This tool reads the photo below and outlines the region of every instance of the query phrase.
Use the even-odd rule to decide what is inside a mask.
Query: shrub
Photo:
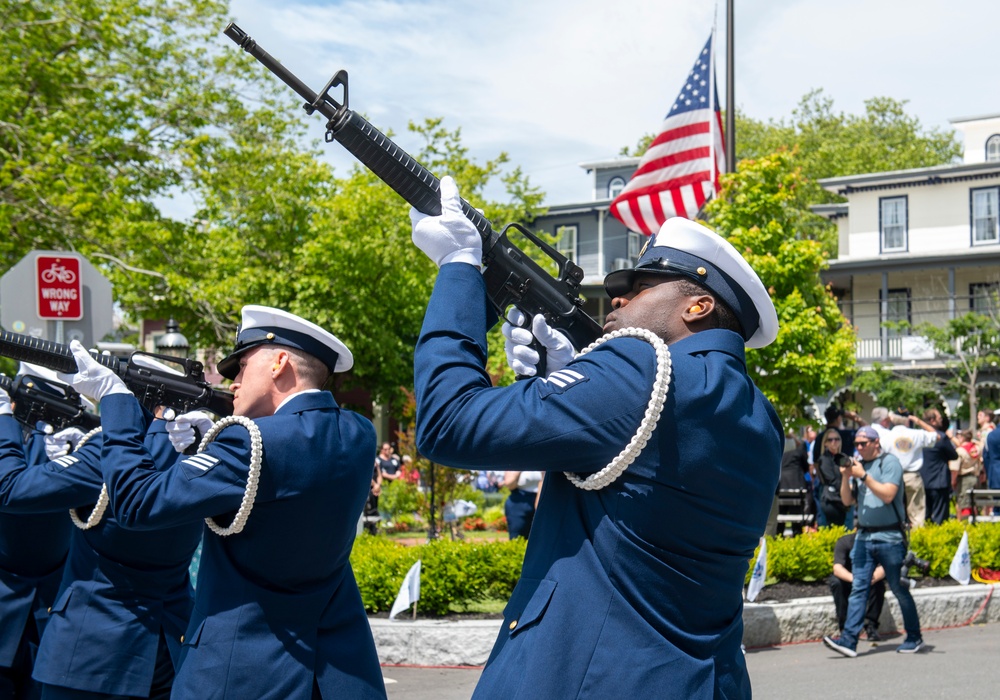
[[[501,532],[508,532],[508,525],[506,517],[503,516],[490,525],[494,530]]]
[[[946,578],[952,560],[964,532],[968,532],[972,568],[1000,569],[1000,523],[980,523],[973,525],[955,520],[949,520],[940,525],[928,524],[910,532],[909,547],[918,556],[932,563],[928,575],[935,578]],[[812,581],[824,578],[832,573],[833,553],[836,540],[848,531],[841,527],[830,527],[789,538],[781,536],[768,538],[767,580],[788,581]],[[754,562],[759,551],[759,546],[750,562],[745,582],[749,582]]]
[[[473,543],[440,539],[424,545],[407,547],[382,538],[363,535],[357,538],[350,558],[366,610],[373,613],[390,609],[407,571],[417,559],[422,560],[421,595],[418,610],[431,615],[445,615],[453,608],[464,608],[472,603],[489,599],[508,600],[519,577],[526,545],[525,541]]]
[[[382,493],[379,499],[379,508],[389,514],[391,520],[397,520],[403,514],[411,514],[419,511],[424,507],[425,496],[420,491],[417,485],[401,479],[389,482],[384,482]]]
[[[461,526],[468,531],[483,531],[487,529],[487,525],[483,518],[475,516],[465,518]]]

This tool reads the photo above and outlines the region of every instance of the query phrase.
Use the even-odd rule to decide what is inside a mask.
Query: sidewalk
[[[412,621],[369,618],[381,664],[428,666],[483,666],[501,626],[501,620],[444,621]],[[784,603],[744,604],[744,644],[750,649],[794,642],[815,641],[836,631],[836,620],[832,597],[816,597]],[[913,590],[923,630],[929,630],[1000,621],[1000,602],[992,600],[994,585],[973,584],[968,586],[951,586]],[[879,630],[890,634],[903,628],[897,601],[888,591]]]

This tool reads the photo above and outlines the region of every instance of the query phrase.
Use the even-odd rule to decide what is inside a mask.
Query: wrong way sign
[[[83,316],[83,306],[82,302],[83,290],[80,257],[72,254],[63,255],[37,255],[36,262],[37,315],[41,319],[68,320],[80,320]]]

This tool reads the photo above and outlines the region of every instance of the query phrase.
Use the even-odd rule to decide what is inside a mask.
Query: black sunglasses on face
[[[856,447],[864,447],[872,443],[870,442],[872,441],[855,441],[855,443],[854,443]]]

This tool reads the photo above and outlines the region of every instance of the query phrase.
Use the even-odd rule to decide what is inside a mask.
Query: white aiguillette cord
[[[604,468],[583,479],[573,472],[563,472],[571,483],[579,488],[589,490],[599,490],[613,483],[638,456],[645,447],[655,428],[663,408],[669,388],[671,377],[671,358],[669,350],[665,342],[649,330],[631,327],[612,332],[603,336],[581,351],[576,357],[583,356],[600,345],[612,339],[623,337],[635,337],[646,341],[653,345],[656,352],[657,368],[650,399],[643,418],[636,433],[626,447]]]
[[[109,498],[106,484],[102,484],[102,488],[97,501],[94,506],[89,517],[84,521],[79,515],[75,509],[69,509],[69,513],[71,520],[75,526],[83,530],[89,529],[95,526],[100,522],[109,503]],[[93,429],[84,435],[77,444],[73,451],[77,451],[94,436],[101,432],[101,426]]]
[[[251,419],[244,416],[228,416],[215,423],[204,436],[198,448],[198,453],[203,452],[221,430],[233,424],[243,425],[249,431],[251,444],[251,459],[247,479],[247,483],[242,502],[231,524],[227,527],[220,526],[210,517],[205,519],[206,524],[210,530],[220,536],[227,536],[239,533],[244,528],[253,506],[255,499],[259,482],[262,457],[262,438],[259,428]]]

